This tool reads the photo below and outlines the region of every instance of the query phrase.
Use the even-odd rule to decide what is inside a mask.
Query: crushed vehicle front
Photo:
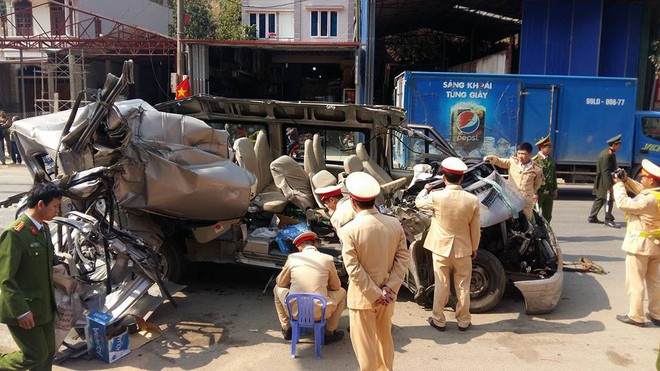
[[[561,295],[563,282],[562,253],[551,227],[539,214],[535,212],[535,223],[529,222],[521,211],[524,205],[524,200],[517,188],[498,173],[491,165],[466,158],[468,166],[462,185],[465,190],[476,195],[481,202],[481,240],[477,257],[473,262],[471,286],[471,312],[482,312],[490,310],[498,304],[507,286],[514,286],[523,294],[527,314],[548,313],[555,309]],[[416,209],[414,199],[427,183],[432,183],[437,190],[444,187],[441,177],[440,161],[448,156],[457,156],[450,145],[429,126],[413,126],[396,134],[394,141],[395,149],[394,154],[401,168],[424,161],[429,165],[416,165],[414,180],[392,212],[401,221],[408,238],[413,262],[405,284],[415,296],[415,300],[422,305],[429,306],[432,302],[434,280],[430,252],[422,247],[430,222],[431,213]],[[417,149],[404,151],[405,147]]]
[[[289,154],[281,137],[285,125],[313,128],[336,128],[338,135],[359,134],[372,153],[389,145],[384,140],[390,128],[398,126],[404,119],[403,111],[395,108],[304,102],[285,102],[200,96],[159,105],[158,110],[142,100],[114,101],[126,84],[124,80],[113,77],[95,95],[97,102],[68,111],[17,121],[17,141],[33,176],[40,181],[69,177],[100,167],[99,175],[109,182],[106,192],[89,192],[67,202],[67,209],[87,213],[101,199],[107,204],[106,218],[112,217],[116,226],[137,236],[161,256],[160,272],[175,282],[181,278],[189,261],[206,261],[254,265],[278,269],[285,263],[291,242],[281,243],[271,236],[272,232],[289,226],[304,223],[317,232],[323,241],[321,249],[334,256],[338,269],[342,270],[339,242],[323,215],[310,187],[310,175],[302,169],[303,146]],[[355,142],[326,133],[334,141],[333,154],[339,163],[348,155],[355,152]],[[240,126],[262,128],[248,135],[239,135]],[[64,181],[61,186],[72,191],[83,186]],[[336,174],[334,163],[327,166]],[[254,151],[261,153],[257,160]],[[259,160],[261,167],[253,166]]]
[[[272,243],[268,238],[268,228],[274,229],[274,213],[281,224],[303,223],[318,234],[321,241],[320,250],[334,256],[340,275],[343,270],[340,245],[333,228],[329,226],[327,211],[313,193],[313,176],[324,174],[331,182],[336,183],[345,169],[345,161],[351,157],[355,158],[360,149],[377,156],[381,164],[390,168],[385,159],[391,159],[388,140],[390,131],[405,125],[404,111],[394,107],[315,102],[292,102],[269,100],[228,98],[205,95],[196,95],[185,99],[164,102],[155,106],[160,111],[197,118],[218,130],[226,130],[230,135],[230,141],[237,163],[257,176],[257,187],[242,223],[246,244],[235,252],[236,261],[246,264],[277,268],[285,263],[288,252],[286,247]],[[213,255],[207,241],[186,239],[188,255],[193,261],[227,261],[226,257]],[[196,233],[213,235],[213,226],[196,228]]]
[[[120,78],[109,74],[104,87],[96,91],[81,92],[72,110],[17,121],[14,125],[18,147],[29,170],[36,182],[53,182],[64,192],[62,214],[49,223],[57,260],[53,270],[57,305],[56,328],[56,344],[66,343],[66,352],[57,356],[66,357],[85,353],[86,342],[80,341],[86,321],[84,313],[101,311],[112,316],[112,325],[120,326],[132,323],[130,315],[141,317],[148,315],[166,298],[175,304],[170,295],[183,287],[163,280],[157,239],[140,237],[139,223],[134,223],[127,214],[116,213],[118,202],[148,205],[141,197],[148,196],[161,211],[167,211],[168,204],[162,200],[170,197],[153,193],[153,182],[136,183],[135,179],[152,179],[160,174],[144,170],[149,154],[162,151],[164,133],[158,133],[159,137],[137,140],[133,133],[144,131],[136,117],[138,112],[158,112],[144,101],[128,101],[119,106],[111,105],[132,81],[132,63],[128,61]],[[247,205],[252,179],[250,175],[239,169],[233,181],[241,185],[228,192],[238,193],[239,207]],[[188,158],[203,158],[210,162],[209,156],[182,151],[173,156],[183,162]],[[93,103],[80,108],[80,103],[85,93],[92,95]],[[2,202],[3,207],[18,202],[23,193]],[[19,202],[18,213],[25,209],[24,200]],[[208,142],[208,132],[198,134]],[[211,136],[215,145],[222,142],[216,137]],[[162,119],[161,128],[166,127],[166,120]],[[201,166],[190,171],[200,171]]]

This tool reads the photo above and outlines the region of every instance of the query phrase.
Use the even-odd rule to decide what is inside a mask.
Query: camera
[[[625,170],[623,169],[618,169],[611,173],[611,174],[613,178],[618,178],[616,179],[622,180],[625,178],[626,174]]]

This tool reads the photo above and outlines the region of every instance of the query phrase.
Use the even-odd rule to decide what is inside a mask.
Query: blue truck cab
[[[635,115],[635,122],[633,162],[637,165],[632,169],[633,174],[637,175],[641,169],[639,165],[643,159],[647,159],[656,164],[660,164],[660,112],[654,111],[638,111]]]

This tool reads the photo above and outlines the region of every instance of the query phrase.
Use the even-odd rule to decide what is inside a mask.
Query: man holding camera
[[[613,193],[617,207],[626,213],[627,229],[622,248],[626,253],[625,265],[626,269],[626,287],[630,302],[628,313],[624,315],[617,315],[616,319],[624,323],[641,327],[645,327],[644,309],[643,305],[644,299],[645,283],[648,290],[648,317],[656,326],[660,326],[660,187],[660,168],[647,160],[642,160],[641,183],[628,178],[625,172],[620,168],[614,180]],[[627,197],[627,190],[635,194],[634,198]]]
[[[617,168],[617,162],[615,153],[621,148],[621,134],[611,138],[607,141],[608,147],[599,154],[596,170],[596,177],[593,188],[592,194],[596,196],[588,220],[589,223],[596,223],[600,224],[604,223],[597,218],[598,214],[605,203],[605,225],[612,228],[619,228],[614,222],[614,217],[612,214],[613,199],[612,195],[613,175]]]

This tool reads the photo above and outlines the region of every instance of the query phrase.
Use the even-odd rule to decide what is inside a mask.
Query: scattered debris
[[[581,257],[576,261],[564,261],[564,270],[568,271],[577,272],[586,272],[600,274],[608,274],[602,266],[585,257]]]

